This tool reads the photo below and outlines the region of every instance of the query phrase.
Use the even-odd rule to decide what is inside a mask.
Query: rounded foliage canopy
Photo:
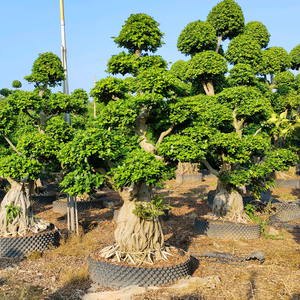
[[[185,74],[187,66],[188,63],[186,61],[182,60],[179,60],[172,64],[170,71],[178,78],[183,81],[185,80]]]
[[[211,24],[199,20],[194,22],[189,23],[183,30],[180,35],[177,41],[177,49],[186,55],[193,55],[199,52],[206,50],[215,50],[217,42],[217,37],[214,29]]]
[[[242,32],[244,27],[244,18],[243,13],[241,8],[235,1],[231,0],[224,0],[213,7],[212,11],[208,14],[207,21],[209,23],[214,27],[216,31],[218,36],[222,36],[222,41],[228,38],[231,40]]]
[[[12,83],[12,87],[15,88],[21,88],[22,86],[21,82],[18,80],[14,80]]]
[[[300,44],[298,45],[292,49],[290,53],[289,52],[290,60],[292,65],[291,68],[294,69],[299,69],[300,67]]]
[[[163,33],[158,29],[159,23],[157,22],[151,17],[145,14],[140,13],[138,14],[131,14],[123,26],[121,31],[118,37],[114,37],[114,41],[119,47],[123,47],[127,49],[131,52],[135,52],[137,50],[141,50],[153,52],[156,52],[158,48],[162,46],[163,42],[162,41]]]
[[[245,35],[249,35],[253,38],[257,40],[257,41],[261,47],[262,48],[266,48],[270,40],[270,35],[266,27],[261,22],[257,21],[251,21],[253,22],[248,22],[245,26],[244,33]]]
[[[253,69],[250,65],[241,63],[240,63],[236,65],[231,69],[229,70],[230,74],[227,78],[229,84],[233,86],[244,85],[253,85],[255,80],[255,73]]]
[[[228,47],[228,49],[225,56],[228,61],[233,64],[238,64],[242,63],[244,64],[248,64],[255,68],[257,68],[260,63],[262,54],[261,52],[261,48],[257,41],[250,36],[248,35],[239,35],[231,41]]]
[[[226,73],[227,69],[227,65],[225,59],[219,54],[212,51],[203,51],[205,52],[198,53],[193,56],[188,62],[188,64],[186,74],[187,77],[195,79],[197,77],[204,77],[204,79],[208,79],[206,77],[216,76],[217,75]]]
[[[37,85],[41,84],[45,85],[46,83],[50,87],[54,87],[57,85],[61,85],[61,81],[65,80],[64,70],[60,58],[56,55],[50,52],[46,52],[48,53],[39,54],[39,57],[35,61],[33,65],[31,75],[26,76],[23,78],[29,82],[37,83]]]
[[[262,60],[260,69],[260,73],[264,75],[268,75],[269,74],[273,75],[279,72],[282,72],[289,68],[290,68],[291,64],[289,56],[285,49],[281,47],[272,47],[266,49],[262,51]]]

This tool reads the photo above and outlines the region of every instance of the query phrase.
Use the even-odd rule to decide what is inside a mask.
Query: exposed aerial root
[[[252,222],[252,221],[246,213],[244,213],[240,215],[236,214],[228,216],[218,216],[212,213],[205,216],[203,216],[213,220],[229,221],[237,223],[245,223]]]
[[[104,248],[100,251],[100,256],[106,259],[110,259],[113,262],[125,262],[127,261],[135,265],[149,264],[152,265],[154,264],[154,260],[163,260],[167,261],[169,256],[175,256],[171,253],[172,248],[177,249],[171,246],[160,249],[151,250],[147,250],[143,252],[128,252],[119,250],[119,246],[115,245],[111,245]]]

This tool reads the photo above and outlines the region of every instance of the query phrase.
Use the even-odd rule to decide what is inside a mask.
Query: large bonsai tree
[[[17,90],[0,103],[0,133],[2,138],[0,147],[0,176],[8,180],[11,187],[1,203],[0,212],[0,235],[7,235],[26,234],[28,230],[37,231],[41,223],[33,219],[30,207],[30,196],[33,192],[33,183],[41,174],[51,171],[61,171],[56,155],[62,144],[72,138],[72,129],[60,118],[60,114],[73,112],[79,114],[85,111],[88,100],[87,94],[82,90],[75,90],[71,96],[60,93],[53,93],[47,88],[59,85],[64,78],[64,71],[59,58],[51,53],[40,54],[34,63],[31,75],[24,77],[28,81],[34,83],[36,89],[32,92]]]
[[[125,79],[116,78],[110,76],[97,82],[90,95],[103,106],[94,122],[90,123],[88,129],[77,134],[75,138],[62,149],[60,156],[66,175],[62,185],[67,192],[72,195],[93,192],[95,188],[105,183],[119,193],[124,201],[117,218],[117,228],[115,232],[115,245],[107,250],[106,257],[112,256],[134,260],[138,259],[152,261],[152,252],[160,257],[165,257],[165,248],[163,234],[158,216],[165,207],[161,199],[153,197],[153,187],[172,174],[172,167],[166,164],[163,157],[157,153],[157,149],[165,137],[173,130],[175,123],[169,120],[170,110],[170,105],[175,102],[178,96],[186,92],[178,78],[171,72],[166,70],[167,63],[159,56],[149,54],[163,44],[162,39],[163,34],[158,28],[159,24],[146,14],[136,14],[130,16],[123,27],[118,37],[114,38],[117,45],[128,50],[112,57],[108,63],[108,71],[113,74],[119,74],[128,75]]]
[[[214,201],[213,212],[217,217],[225,217],[231,219],[243,220],[244,213],[242,199],[238,187],[251,183],[257,196],[259,186],[264,184],[268,185],[272,182],[271,175],[275,170],[279,170],[295,163],[298,157],[290,151],[273,149],[270,134],[270,125],[267,121],[274,115],[273,104],[274,95],[269,86],[274,83],[273,76],[289,67],[288,55],[276,47],[262,51],[268,44],[270,35],[264,25],[259,22],[248,22],[244,28],[244,21],[243,14],[239,6],[233,1],[224,0],[215,6],[209,14],[206,22],[212,25],[216,30],[216,34],[219,38],[218,45],[226,38],[232,39],[225,54],[226,62],[233,65],[229,75],[226,79],[227,84],[221,84],[219,79],[226,71],[226,63],[217,46],[216,53],[200,45],[213,45],[214,39],[206,33],[209,38],[206,44],[202,41],[206,38],[199,33],[192,39],[187,34],[189,30],[194,30],[196,22],[189,24],[180,35],[178,41],[178,49],[185,54],[191,54],[192,58],[183,66],[180,77],[187,81],[191,81],[193,85],[198,82],[202,82],[203,90],[198,88],[198,92],[205,95],[185,99],[179,104],[183,110],[177,116],[181,116],[190,127],[183,128],[174,135],[166,138],[160,148],[160,154],[176,160],[200,162],[219,178],[216,197]],[[257,75],[271,75],[271,80],[264,83]],[[265,58],[270,54],[274,55],[274,60],[270,59]],[[262,158],[259,164],[255,163],[258,157]],[[218,93],[214,92],[214,86],[218,86]],[[175,146],[184,144],[183,149]]]

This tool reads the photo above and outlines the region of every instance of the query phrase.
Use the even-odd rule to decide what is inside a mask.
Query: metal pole
[[[75,205],[75,212],[76,226],[76,230],[78,237],[79,235],[79,227],[78,214],[77,199],[77,197],[74,197]]]
[[[68,231],[70,231],[70,207],[69,198],[69,194],[67,194],[67,219]]]
[[[71,231],[74,232],[75,232],[75,213],[74,200],[73,196],[70,196],[70,211],[71,227]]]
[[[60,0],[60,9],[61,29],[61,35],[62,39],[61,54],[62,64],[64,69],[65,79],[63,82],[63,93],[67,94],[68,96],[69,92],[68,81],[67,71],[67,67],[66,48],[66,41],[65,30],[64,11],[64,7],[63,0]],[[70,114],[64,114],[64,119],[70,126],[72,125],[71,121],[71,117]]]

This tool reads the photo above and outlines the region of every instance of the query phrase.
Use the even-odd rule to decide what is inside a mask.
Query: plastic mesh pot
[[[59,231],[48,232],[39,234],[34,236],[20,237],[0,238],[0,257],[23,257],[24,255],[33,251],[38,251],[42,252],[48,249],[50,245],[58,246],[59,240]]]
[[[278,203],[274,204],[277,210],[276,214],[270,216],[270,220],[273,222],[290,222],[295,220],[300,219],[300,200],[299,200],[288,203]]]
[[[89,257],[88,258],[88,270],[90,279],[95,282],[101,285],[108,287],[116,288],[125,287],[131,285],[136,285],[145,287],[152,286],[158,286],[174,282],[176,280],[191,275],[191,260],[189,259],[185,262],[181,264],[175,266],[162,268],[150,268],[122,266],[94,260]]]
[[[31,203],[46,204],[51,204],[56,200],[56,196],[55,194],[53,195],[45,195],[31,196],[30,199]]]
[[[99,199],[92,201],[82,201],[78,202],[77,200],[77,206],[78,212],[86,210],[93,208],[103,208],[103,200],[104,198],[100,199]],[[53,212],[55,212],[63,214],[67,212],[67,202],[55,201],[53,203]]]
[[[224,221],[216,220],[202,220],[195,218],[194,229],[195,233],[201,235],[205,235],[209,237],[214,238],[232,240],[237,240],[242,239],[247,240],[260,239],[260,228],[261,228],[260,224],[247,224]]]

